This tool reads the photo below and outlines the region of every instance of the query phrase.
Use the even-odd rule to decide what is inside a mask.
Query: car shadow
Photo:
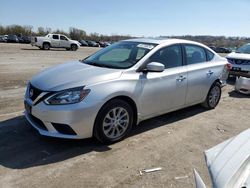
[[[229,97],[238,98],[250,98],[250,95],[243,94],[238,92],[234,90],[229,92],[228,91]]]
[[[44,50],[37,48],[32,49],[34,48],[21,48],[21,50],[32,51],[60,51],[64,52],[69,50],[61,49],[56,49]]]
[[[24,116],[21,116],[0,122],[0,165],[8,168],[15,169],[24,169],[37,166],[45,165],[62,161],[66,160],[73,157],[86,154],[93,151],[98,152],[105,152],[111,150],[111,146],[101,144],[94,139],[72,140],[52,138],[48,137],[40,136],[36,130],[29,125]],[[138,126],[135,126],[129,136],[137,135],[142,133],[162,126],[166,126],[172,122],[176,122],[203,112],[206,110],[198,105],[187,108],[141,122]]]
[[[236,77],[229,77],[227,80],[227,84],[230,85],[234,86],[235,85]]]

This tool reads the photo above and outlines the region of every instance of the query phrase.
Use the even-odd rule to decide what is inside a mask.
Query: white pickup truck
[[[31,41],[31,45],[39,47],[41,49],[48,50],[51,48],[65,48],[66,50],[70,50],[75,51],[80,47],[80,43],[78,41],[74,40],[72,40],[68,38],[64,35],[58,34],[49,34],[44,37],[32,37]]]

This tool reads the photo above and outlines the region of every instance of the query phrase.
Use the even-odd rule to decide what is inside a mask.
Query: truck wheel
[[[76,51],[78,48],[76,44],[72,44],[71,46],[71,50],[74,51]]]
[[[67,51],[72,50],[70,48],[66,48]]]
[[[50,48],[50,44],[48,43],[43,43],[43,49],[45,50],[49,50]]]

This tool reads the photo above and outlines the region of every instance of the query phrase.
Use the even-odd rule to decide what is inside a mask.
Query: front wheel
[[[71,46],[71,50],[74,51],[76,51],[78,49],[77,45],[73,44]]]
[[[99,112],[96,119],[94,129],[94,136],[100,141],[104,143],[111,143],[119,141],[123,139],[130,131],[132,127],[133,121],[133,111],[130,105],[126,102],[122,100],[116,99],[114,99],[103,106]]]
[[[202,107],[203,106],[208,109],[214,109],[218,104],[220,100],[221,96],[221,87],[220,83],[217,82],[213,84],[210,89],[207,95],[206,100],[202,103]]]

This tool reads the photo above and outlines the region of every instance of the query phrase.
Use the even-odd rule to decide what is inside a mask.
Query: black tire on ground
[[[67,51],[71,50],[71,48],[66,48]]]
[[[71,50],[74,51],[76,51],[78,48],[76,44],[72,44],[71,46]]]
[[[46,42],[44,43],[43,44],[43,49],[45,50],[49,50],[50,48],[50,44]]]
[[[206,99],[202,104],[202,106],[206,108],[207,109],[214,109],[218,104],[220,100],[221,96],[221,86],[219,82],[215,82],[211,87],[207,95]]]
[[[133,110],[131,106],[126,102],[122,100],[118,99],[114,99],[105,104],[100,110],[96,118],[94,128],[94,137],[103,143],[112,143],[120,141],[126,137],[131,130],[133,123]],[[127,113],[128,115],[128,120],[126,125],[126,129],[121,129],[117,128],[118,130],[114,130],[117,129],[113,126],[105,127],[105,122],[106,124],[107,118],[106,120],[108,114],[111,115],[110,113],[112,113],[111,111],[115,109],[117,109],[117,110],[119,114],[119,109],[125,109],[124,114]],[[115,131],[118,135],[118,136],[114,138],[107,136],[104,131],[106,127],[106,129],[107,132],[107,128],[108,130],[109,128],[112,135],[113,130],[115,135]],[[120,115],[121,118],[124,115]],[[113,127],[111,130],[110,127]],[[109,122],[107,123],[109,124],[111,123]],[[122,127],[120,126],[119,126],[120,128]],[[120,132],[121,130],[121,134]]]

